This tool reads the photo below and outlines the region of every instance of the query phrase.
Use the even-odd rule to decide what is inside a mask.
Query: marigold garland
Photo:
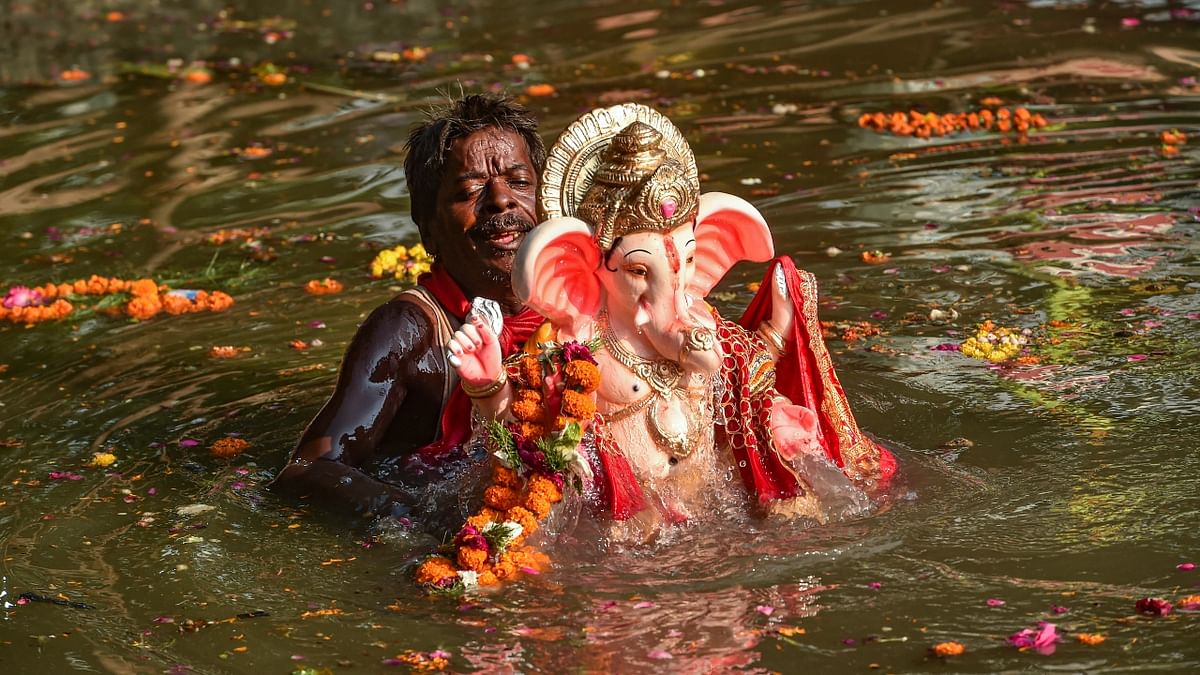
[[[370,273],[372,278],[379,279],[390,276],[397,280],[405,281],[410,283],[415,282],[420,275],[430,271],[432,258],[423,246],[419,243],[409,247],[401,245],[379,252],[370,264]]]
[[[539,330],[526,346],[526,350],[505,362],[508,375],[513,386],[512,423],[491,422],[486,443],[493,454],[491,483],[483,492],[483,507],[468,519],[452,541],[452,552],[427,558],[416,568],[415,579],[418,584],[439,592],[462,592],[478,586],[494,586],[521,573],[538,573],[549,566],[549,558],[524,542],[564,497],[563,490],[571,475],[571,465],[582,460],[576,451],[584,431],[595,415],[593,395],[600,383],[600,373],[591,353],[599,344],[534,342],[545,333]],[[557,410],[548,406],[559,382],[565,385]]]
[[[968,131],[984,130],[1005,133],[1012,131],[1024,135],[1031,129],[1042,129],[1050,124],[1042,115],[1031,113],[1026,107],[1017,107],[1011,110],[1000,106],[994,111],[988,108],[962,113],[922,113],[915,110],[890,112],[863,113],[858,120],[858,126],[868,128],[880,133],[888,133],[899,136],[914,136],[920,138],[940,137]]]
[[[8,289],[0,306],[0,320],[30,325],[45,321],[63,319],[74,311],[75,307],[68,297],[78,301],[81,297],[126,294],[130,296],[123,308],[124,313],[135,319],[142,320],[150,318],[164,311],[173,315],[203,311],[219,312],[229,308],[234,302],[232,297],[220,291],[173,290],[150,279],[124,280],[93,275],[88,278],[60,284],[49,283],[36,287],[15,286]]]

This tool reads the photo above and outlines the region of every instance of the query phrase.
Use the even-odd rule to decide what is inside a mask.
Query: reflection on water
[[[217,3],[0,3],[0,286],[149,275],[178,287],[226,289],[238,301],[230,311],[129,322],[97,312],[35,327],[0,326],[0,533],[2,537],[0,660],[22,670],[73,667],[125,672],[370,669],[407,650],[447,650],[453,670],[583,672],[845,669],[993,671],[1012,669],[1196,669],[1195,615],[1129,620],[1136,598],[1200,593],[1200,578],[1174,568],[1200,556],[1195,514],[1197,362],[1200,105],[1200,2],[980,2],[658,3],[639,8],[602,3],[277,3],[232,11]],[[379,248],[416,241],[399,155],[408,127],[445,91],[505,89],[521,95],[532,84],[553,84],[554,97],[526,97],[551,137],[581,111],[629,99],[670,114],[695,146],[706,187],[752,198],[775,228],[777,245],[821,280],[823,319],[876,323],[880,336],[829,343],[863,428],[897,448],[906,481],[883,513],[810,529],[717,517],[653,548],[601,552],[592,540],[558,544],[555,570],[495,594],[457,601],[427,598],[410,588],[405,566],[435,543],[427,536],[348,523],[279,499],[262,489],[332,386],[339,359],[357,323],[396,289],[366,276],[366,265]],[[855,124],[862,112],[976,110],[988,96],[1044,115],[1051,126],[1027,137],[983,132],[926,140],[878,134]],[[933,347],[960,341],[986,319],[1034,331],[1040,364],[1002,368]],[[1019,652],[1002,639],[1040,619],[1053,620],[1068,637],[1052,657]],[[714,297],[722,309],[738,313],[761,269],[738,267]],[[246,456],[217,461],[204,448],[231,433],[253,444]],[[968,653],[947,665],[925,655],[932,643],[963,641]],[[339,278],[347,292],[314,298],[301,290],[308,279]],[[95,610],[16,600],[24,592],[93,605]],[[247,348],[229,361],[207,356],[214,344]],[[208,85],[175,77],[202,64],[212,75]],[[102,449],[119,458],[108,469],[83,466]],[[1099,646],[1076,644],[1073,632],[1105,633]],[[862,261],[862,251],[890,254],[880,265]],[[1177,146],[1163,140],[1175,128],[1191,137]],[[287,82],[266,84],[268,61]]]

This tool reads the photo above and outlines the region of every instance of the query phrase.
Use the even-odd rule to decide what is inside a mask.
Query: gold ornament
[[[564,216],[578,217],[593,227],[598,246],[603,250],[609,249],[616,238],[635,231],[669,231],[693,220],[698,209],[699,181],[694,155],[680,131],[660,113],[644,105],[630,103],[592,111],[569,125],[550,150],[539,194],[539,216],[542,220]]]

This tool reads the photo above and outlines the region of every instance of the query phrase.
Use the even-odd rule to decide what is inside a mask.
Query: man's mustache
[[[528,232],[535,225],[519,213],[511,212],[494,215],[481,223],[477,223],[469,232],[474,239],[485,240],[499,235],[520,232]]]

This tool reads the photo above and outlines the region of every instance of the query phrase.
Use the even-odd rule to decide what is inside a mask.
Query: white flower
[[[505,521],[500,523],[493,522],[485,525],[481,532],[493,545],[497,550],[493,553],[497,555],[505,550],[514,539],[519,538],[523,531],[522,525],[514,521]],[[490,534],[495,530],[501,530],[494,535]]]
[[[465,589],[471,589],[478,586],[478,572],[467,570],[462,570],[457,572],[457,574]]]
[[[500,463],[506,468],[511,470],[515,470],[518,468],[511,465],[508,454],[502,451],[497,451],[492,454],[500,461]]]

